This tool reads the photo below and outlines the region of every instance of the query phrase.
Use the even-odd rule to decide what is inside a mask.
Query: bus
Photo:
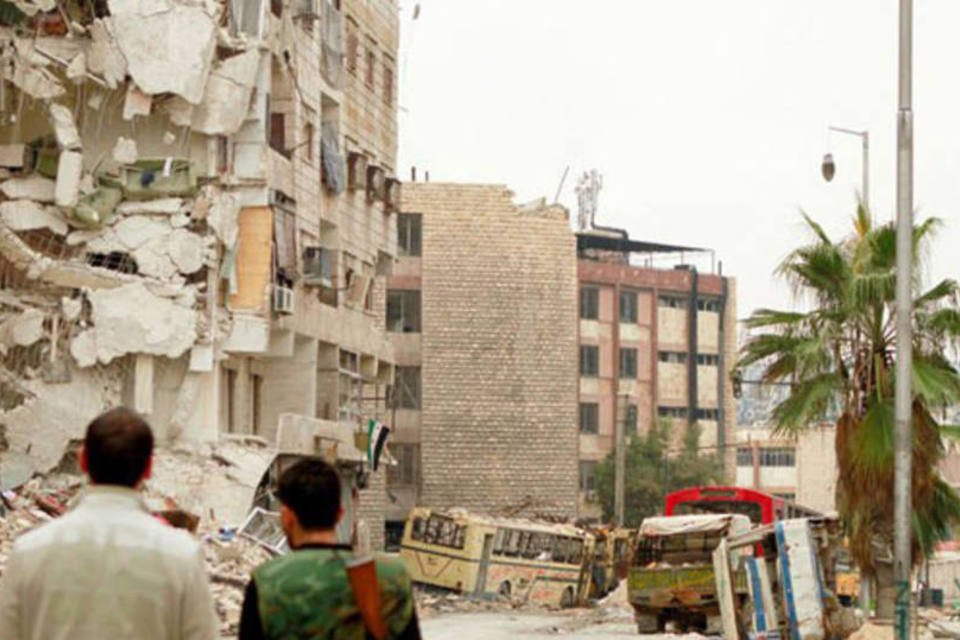
[[[406,523],[401,544],[400,555],[414,582],[480,597],[500,596],[515,601],[570,607],[586,602],[591,589],[591,563],[594,556],[594,539],[590,534],[573,526],[477,515],[459,509],[441,510],[419,507],[412,510]]]
[[[704,487],[692,487],[669,493],[665,499],[665,515],[703,514],[712,513],[726,513],[746,515],[754,524],[770,524],[779,520],[798,518],[816,518],[825,515],[815,510],[810,509],[776,496],[753,489],[731,486],[708,486]]]

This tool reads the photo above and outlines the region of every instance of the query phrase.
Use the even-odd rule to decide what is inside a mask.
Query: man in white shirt
[[[14,545],[0,583],[0,638],[7,640],[211,640],[218,638],[218,628],[201,548],[189,534],[167,525],[149,513],[138,491],[152,470],[153,436],[148,424],[136,413],[119,407],[102,415],[89,424],[79,463],[91,482],[78,505],[66,515],[20,537]]]

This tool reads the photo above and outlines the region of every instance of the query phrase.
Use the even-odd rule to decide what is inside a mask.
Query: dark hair
[[[84,444],[88,465],[88,473],[94,483],[134,487],[141,479],[147,466],[153,451],[154,441],[150,426],[140,415],[126,408],[120,407],[106,412],[94,419],[87,427]]]
[[[341,481],[335,468],[320,458],[305,458],[297,462],[283,472],[279,478],[277,496],[282,503],[294,512],[303,528],[308,529],[332,529],[336,524],[341,497]]]

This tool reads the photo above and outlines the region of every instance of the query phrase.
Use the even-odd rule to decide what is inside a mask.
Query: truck
[[[639,634],[661,632],[671,623],[677,631],[698,631],[710,634],[723,632],[714,570],[713,552],[724,538],[746,532],[752,527],[748,516],[737,514],[713,514],[708,515],[660,516],[645,519],[639,530],[628,578],[628,600],[633,608]],[[745,581],[737,591],[745,596],[747,589]]]

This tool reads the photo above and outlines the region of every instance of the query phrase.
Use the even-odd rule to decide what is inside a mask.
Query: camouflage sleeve
[[[378,580],[380,583],[384,618],[390,638],[410,637],[406,632],[412,623],[416,620],[414,599],[411,580],[404,565],[398,560],[390,558],[382,558],[377,561]]]

